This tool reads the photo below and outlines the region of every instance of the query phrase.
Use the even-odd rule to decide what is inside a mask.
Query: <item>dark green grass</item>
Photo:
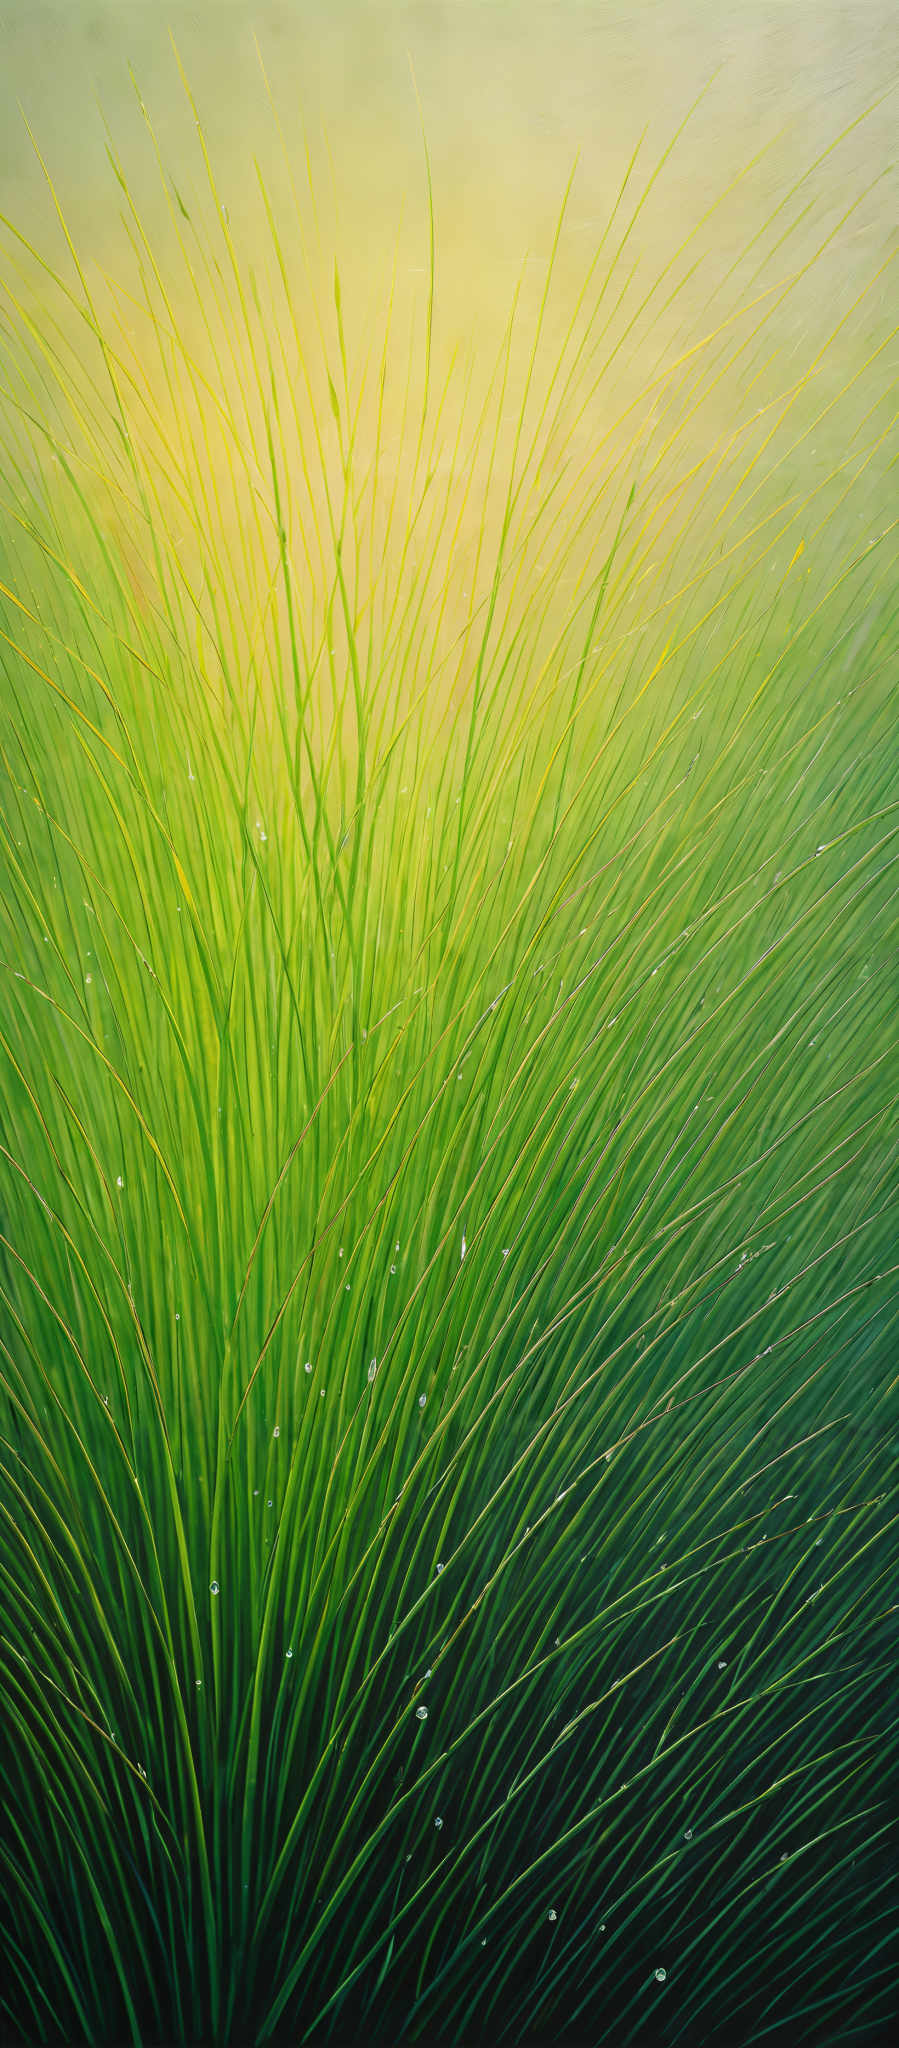
[[[207,207],[169,186],[171,238],[154,252],[116,162],[132,266],[115,287],[67,246],[46,262],[6,225],[0,610],[3,978],[0,1020],[5,2021],[12,2042],[852,2043],[886,2038],[895,1952],[896,787],[895,331],[884,312],[888,265],[787,354],[778,319],[857,202],[808,239],[810,180],[782,197],[708,307],[690,284],[707,222],[684,236],[650,291],[627,274],[640,171],[634,159],[579,300],[556,312],[553,254],[533,308],[519,307],[494,366],[444,361],[433,262],[424,318],[358,329],[336,266],[328,305],[316,299],[260,173],[268,250],[238,250],[211,177]]]

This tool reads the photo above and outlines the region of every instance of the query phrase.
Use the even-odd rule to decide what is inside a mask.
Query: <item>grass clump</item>
[[[59,260],[5,227],[0,634],[3,858],[0,1045],[6,2021],[17,2042],[878,2040],[890,2009],[895,1720],[888,1685],[895,1513],[895,528],[889,515],[896,414],[882,270],[790,352],[781,321],[858,200],[806,245],[814,170],[769,213],[706,305],[695,272],[718,218],[697,223],[647,290],[629,264],[647,184],[634,156],[582,287],[558,306],[566,208],[532,304],[527,277],[494,360],[443,349],[433,263],[417,308],[394,275],[381,324],[362,318],[335,263],[323,298],[308,207],[259,170],[260,237],[250,252],[234,235],[199,130],[206,199],[168,180],[169,239],[152,244],[115,155],[129,256],[117,281],[88,267],[59,219]]]

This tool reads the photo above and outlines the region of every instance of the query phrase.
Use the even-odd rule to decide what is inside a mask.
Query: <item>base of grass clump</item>
[[[62,229],[59,263],[4,231],[4,488],[0,558],[3,807],[0,1260],[2,1298],[5,2028],[14,2042],[831,2043],[885,2038],[895,1917],[895,1714],[888,1685],[895,1505],[896,922],[894,388],[868,293],[811,333],[803,367],[778,355],[780,310],[808,273],[808,185],[789,190],[707,308],[692,289],[699,222],[649,293],[626,281],[640,167],[632,162],[571,315],[553,293],[565,208],[533,308],[518,306],[495,362],[462,375],[443,348],[433,254],[424,308],[392,306],[374,341],[337,263],[323,304],[260,172],[266,243],[239,247],[204,150],[207,200],[165,184],[169,239],[153,246],[117,160],[131,266],[97,282]]]

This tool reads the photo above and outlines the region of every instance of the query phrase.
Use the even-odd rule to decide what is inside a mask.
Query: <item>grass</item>
[[[373,322],[334,263],[323,295],[311,201],[259,169],[260,235],[249,249],[233,231],[197,124],[206,196],[164,183],[170,229],[155,246],[112,148],[129,256],[115,281],[75,251],[57,195],[56,254],[4,224],[0,1009],[5,1988],[6,2037],[15,2042],[874,2042],[886,2037],[894,1957],[896,1272],[896,361],[886,262],[836,307],[815,283],[863,195],[839,190],[839,143],[771,208],[709,297],[697,278],[722,216],[710,208],[647,289],[630,258],[655,170],[635,151],[582,287],[559,287],[567,200],[540,284],[523,283],[495,358],[442,345],[432,203],[425,302],[409,302],[396,269]]]

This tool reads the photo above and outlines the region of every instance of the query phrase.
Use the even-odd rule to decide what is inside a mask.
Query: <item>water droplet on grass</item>
[[[367,1375],[369,1383],[373,1383],[375,1379],[377,1371],[377,1362],[374,1357],[370,1362],[368,1368]]]
[[[286,1659],[292,1659],[293,1655],[292,1647],[288,1647],[285,1653]]]
[[[557,1913],[555,1909],[549,1909],[547,1917],[549,1922],[554,1923],[557,1919]]]
[[[311,1374],[312,1370],[312,1366],[311,1361],[306,1361],[304,1364],[304,1370],[306,1374]]]
[[[219,1583],[214,1579],[210,1584],[210,1592],[213,1596],[217,1596],[220,1590]]]
[[[667,1977],[667,1972],[665,1968],[661,1967],[657,1967],[654,1972],[654,1975],[657,1982],[664,1983]]]
[[[418,1404],[420,1409],[425,1409],[427,1396],[423,1392],[418,1398]]]
[[[273,1432],[273,1437],[277,1439],[280,1435],[280,1425],[275,1425]]]
[[[444,1564],[442,1562],[438,1562],[436,1566],[436,1571],[438,1575],[443,1573],[444,1568]]]
[[[116,1184],[119,1189],[124,1188],[124,1179],[122,1175],[118,1175],[116,1180]]]
[[[423,1705],[419,1705],[415,1711],[415,1716],[418,1721],[422,1722],[428,1719],[428,1711],[427,1707]]]
[[[436,1816],[434,1824],[436,1829],[441,1830],[444,1824],[441,1816]]]

